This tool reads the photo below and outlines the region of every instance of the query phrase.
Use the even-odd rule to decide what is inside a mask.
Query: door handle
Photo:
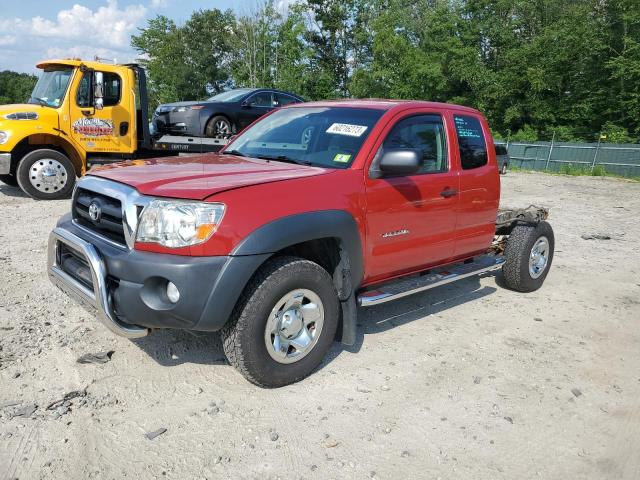
[[[454,189],[448,187],[446,188],[440,192],[440,195],[445,198],[448,198],[454,196],[458,194],[458,190]]]

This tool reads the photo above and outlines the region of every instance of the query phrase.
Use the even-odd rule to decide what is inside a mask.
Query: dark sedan
[[[259,89],[241,88],[220,93],[204,101],[179,102],[160,105],[153,114],[153,126],[156,134],[174,134],[192,136],[202,136],[220,138],[226,138],[236,133],[260,117],[276,108],[290,104],[305,102],[299,96],[286,92],[270,89]]]

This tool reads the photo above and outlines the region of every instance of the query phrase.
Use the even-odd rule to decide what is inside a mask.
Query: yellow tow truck
[[[27,103],[0,106],[0,181],[12,185],[18,185],[26,193],[36,199],[57,199],[69,196],[75,184],[76,178],[85,174],[91,165],[178,154],[182,152],[216,151],[227,143],[227,139],[166,136],[157,139],[150,133],[146,78],[144,69],[135,64],[113,64],[75,59],[41,61],[37,67],[43,71]]]

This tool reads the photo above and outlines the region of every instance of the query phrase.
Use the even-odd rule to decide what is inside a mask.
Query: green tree
[[[36,76],[30,74],[13,72],[13,71],[7,70],[0,72],[0,104],[24,103],[28,100],[37,80]]]

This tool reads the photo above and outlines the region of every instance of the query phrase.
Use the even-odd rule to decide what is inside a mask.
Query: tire
[[[5,175],[0,175],[0,182],[4,183],[7,185],[14,187],[18,186],[18,184],[17,180],[15,176],[11,174],[3,174]]]
[[[328,272],[315,263],[300,258],[287,256],[270,259],[253,276],[238,302],[229,321],[222,330],[223,349],[228,360],[248,380],[258,386],[270,388],[280,387],[299,381],[312,373],[321,362],[333,342],[339,321],[340,305],[331,277]],[[291,346],[283,353],[276,353],[275,336],[271,326],[286,335],[283,318],[288,318],[284,309],[278,310],[280,303],[291,294],[302,296],[300,292],[306,292],[302,303],[290,308],[301,312],[310,304],[320,308],[310,310],[324,312],[323,321],[319,321],[311,328],[316,333],[307,350],[299,352]],[[301,332],[305,329],[306,313],[300,317]],[[311,294],[315,295],[316,302],[303,303]]]
[[[224,116],[220,115],[216,115],[209,120],[206,125],[205,130],[205,136],[211,138],[227,138],[233,134],[233,126],[229,120],[229,119]]]
[[[503,163],[500,172],[500,174],[505,175],[507,174],[507,164],[505,163]]]
[[[16,175],[20,188],[34,199],[43,200],[50,200],[66,198],[71,194],[76,180],[76,172],[70,159],[65,155],[57,151],[49,149],[39,149],[26,154],[18,164]]]
[[[521,292],[531,292],[541,288],[552,264],[555,243],[553,231],[549,223],[543,221],[535,225],[518,225],[514,227],[507,241],[505,252],[505,263],[502,270],[507,288]],[[546,250],[544,266],[540,255],[533,256],[535,247],[538,252],[544,250],[546,244]]]

